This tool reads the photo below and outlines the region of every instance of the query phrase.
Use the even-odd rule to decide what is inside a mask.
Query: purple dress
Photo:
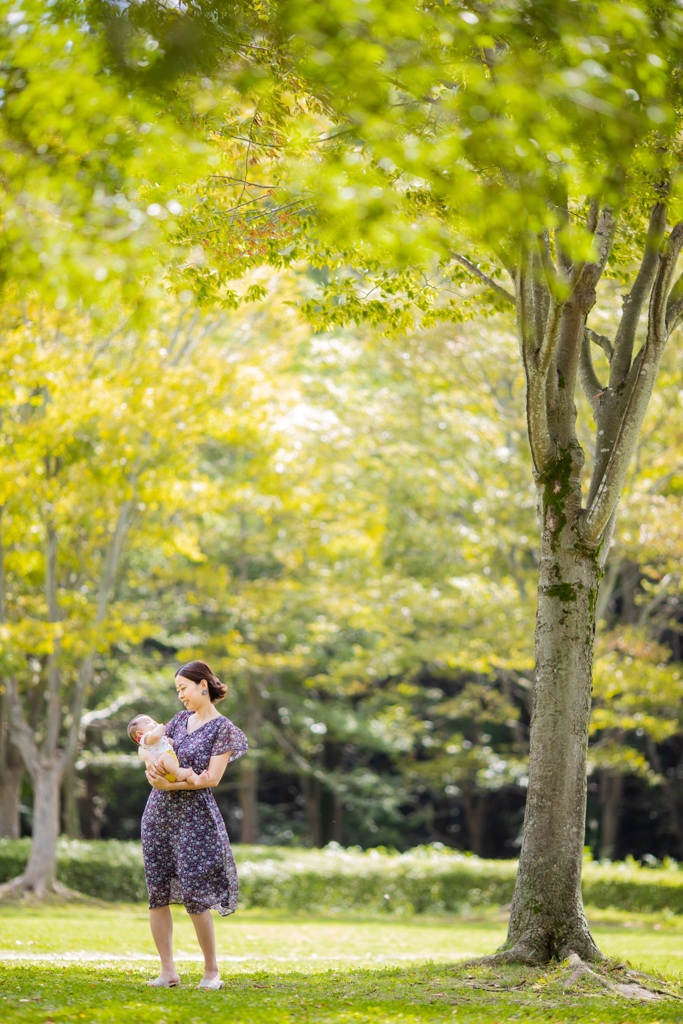
[[[165,906],[171,903],[183,903],[190,914],[198,914],[208,909],[216,909],[223,917],[233,913],[237,907],[238,887],[237,874],[226,828],[211,789],[165,791],[152,788],[141,822],[142,848],[150,908]],[[190,767],[198,774],[208,768],[211,756],[230,752],[230,762],[246,753],[248,746],[245,734],[227,718],[220,715],[188,734],[186,724],[192,712],[183,709],[166,725],[166,733],[173,741],[180,767]]]

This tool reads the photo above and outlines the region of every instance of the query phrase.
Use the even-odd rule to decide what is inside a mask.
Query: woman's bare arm
[[[211,756],[208,769],[209,777],[196,785],[191,785],[184,781],[178,782],[169,782],[159,770],[158,765],[150,765],[146,773],[148,780],[153,788],[165,790],[196,790],[206,788],[212,788],[218,785],[223,775],[230,756],[230,750],[223,754]]]

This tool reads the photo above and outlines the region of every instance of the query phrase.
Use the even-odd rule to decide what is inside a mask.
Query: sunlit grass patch
[[[589,976],[570,992],[563,991],[568,972],[559,965],[541,969],[470,966],[465,960],[495,950],[505,936],[504,915],[491,908],[484,918],[428,917],[297,916],[249,911],[216,922],[221,970],[227,987],[219,993],[197,992],[194,987],[201,976],[201,963],[191,923],[182,908],[174,908],[175,938],[182,989],[149,991],[144,985],[157,966],[145,908],[139,905],[77,906],[40,908],[0,907],[0,1020],[5,1024],[115,1024],[168,1024],[231,1020],[231,1024],[458,1024],[497,1024],[504,1021],[537,1021],[546,1024],[678,1024],[683,1018],[683,1003],[668,999],[647,1005],[608,994]],[[663,924],[650,916],[599,911],[593,929],[602,949],[657,975],[668,970],[672,982],[679,976],[682,922],[678,917]]]

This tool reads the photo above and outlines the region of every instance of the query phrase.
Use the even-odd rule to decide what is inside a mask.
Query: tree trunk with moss
[[[614,340],[595,334],[586,324],[613,246],[619,220],[613,210],[592,202],[585,227],[593,236],[593,261],[579,262],[563,250],[561,232],[533,237],[520,255],[514,274],[519,339],[526,378],[527,428],[536,484],[541,532],[537,619],[535,639],[536,668],[531,723],[529,783],[519,869],[512,904],[508,936],[502,955],[512,960],[539,962],[576,955],[590,961],[601,957],[588,929],[582,905],[581,872],[585,830],[587,741],[590,716],[593,645],[598,588],[613,533],[619,500],[668,337],[683,318],[683,276],[674,278],[683,239],[683,223],[677,223],[666,236],[666,204],[653,205],[641,263],[627,296]],[[591,476],[583,502],[584,453],[577,439],[575,391],[582,387],[596,422]],[[592,346],[598,346],[606,355],[609,368],[603,377],[593,362]],[[648,307],[647,326],[642,332],[641,313]],[[569,226],[569,208],[562,214]]]
[[[524,821],[524,839],[510,920],[508,940],[522,958],[543,962],[552,958],[565,959],[572,953],[591,960],[599,956],[584,917],[581,894],[581,868],[585,829],[587,740],[590,715],[595,606],[601,570],[595,552],[585,548],[578,530],[581,506],[579,482],[570,457],[564,457],[546,473],[539,499],[542,527],[536,632],[536,670],[531,719],[529,784]]]

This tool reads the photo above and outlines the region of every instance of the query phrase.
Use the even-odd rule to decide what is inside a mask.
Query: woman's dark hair
[[[227,687],[222,683],[205,662],[201,661],[191,661],[178,669],[175,674],[175,677],[181,676],[190,680],[196,683],[205,683],[212,703],[222,700],[227,695]]]

